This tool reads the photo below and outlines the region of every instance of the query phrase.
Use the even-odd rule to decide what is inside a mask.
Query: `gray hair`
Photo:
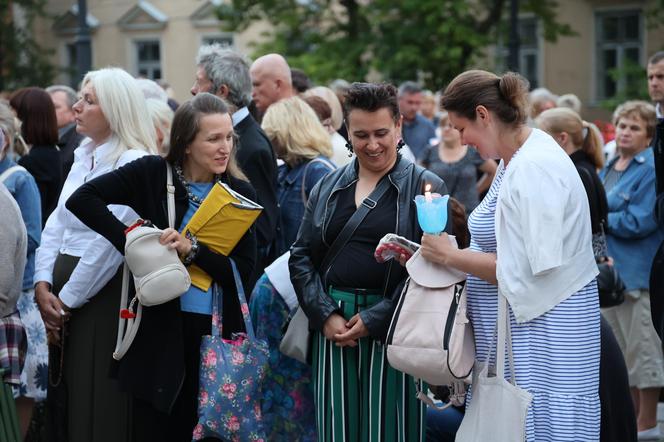
[[[559,97],[556,103],[557,107],[562,107],[569,108],[573,110],[580,115],[581,113],[582,104],[579,98],[574,94],[565,94]]]
[[[531,104],[544,102],[549,101],[556,102],[558,97],[546,88],[542,87],[535,89],[531,91],[529,95],[529,99]]]
[[[414,94],[422,92],[422,88],[418,83],[411,81],[406,81],[399,86],[398,93],[399,98],[405,94]]]
[[[653,65],[658,63],[663,60],[664,60],[664,51],[658,51],[650,57],[648,61],[648,65]]]
[[[58,92],[62,92],[66,95],[69,108],[72,108],[74,104],[78,101],[77,92],[72,88],[68,86],[64,85],[51,85],[44,90],[50,94]]]
[[[239,108],[247,106],[251,100],[251,92],[252,88],[251,79],[249,71],[250,67],[250,62],[245,56],[233,50],[215,43],[215,44],[201,46],[196,59],[196,64],[204,69],[206,75],[213,85],[213,95],[217,92],[222,85],[227,85],[229,92],[227,99],[231,104]]]
[[[168,103],[168,96],[166,92],[159,84],[152,80],[143,78],[138,78],[136,81],[143,94],[146,99],[155,99],[160,101],[164,103]]]

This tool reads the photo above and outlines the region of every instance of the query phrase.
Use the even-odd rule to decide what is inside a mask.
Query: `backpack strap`
[[[19,165],[14,165],[6,170],[1,174],[0,175],[0,182],[4,183],[10,176],[17,172],[22,171],[28,173],[27,170],[23,167]]]

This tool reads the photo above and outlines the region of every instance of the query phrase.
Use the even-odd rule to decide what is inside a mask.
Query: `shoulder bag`
[[[180,296],[189,289],[191,281],[188,271],[179,258],[177,251],[159,243],[159,239],[163,231],[153,226],[149,222],[139,219],[136,223],[125,230],[126,238],[120,310],[116,347],[113,353],[113,358],[119,360],[124,356],[135,338],[142,316],[142,307],[163,304]],[[167,199],[169,226],[173,229],[175,220],[175,208],[174,197],[175,189],[173,185],[172,168],[167,161]],[[130,273],[133,277],[136,293],[127,307]],[[137,302],[136,313],[132,311]]]
[[[466,274],[455,269],[432,263],[423,258],[418,250],[406,264],[409,277],[398,301],[387,336],[387,358],[391,366],[398,370],[423,380],[432,385],[450,385],[455,382],[465,380],[471,373],[475,358],[474,334],[466,312],[466,291],[465,284]],[[456,239],[450,235],[450,242],[456,247]]]
[[[372,209],[376,207],[380,199],[390,186],[389,178],[383,177],[376,187],[349,219],[330,247],[323,260],[319,269],[324,271],[318,273],[325,274],[333,261],[344,246],[352,236],[359,225]],[[279,348],[282,353],[299,361],[304,363],[308,363],[309,350],[309,344],[311,336],[308,319],[301,307],[298,307],[285,326],[286,330],[280,344]]]
[[[455,442],[499,441],[504,442],[522,442],[526,440],[526,423],[527,411],[533,397],[531,393],[517,386],[515,376],[510,327],[510,322],[506,298],[498,293],[497,345],[489,351],[488,359],[485,363],[479,364],[474,368],[472,384],[472,399],[466,410],[464,417],[456,434]],[[507,349],[510,368],[511,381],[505,380],[505,353]],[[496,349],[496,363],[495,370],[489,370],[492,349]]]

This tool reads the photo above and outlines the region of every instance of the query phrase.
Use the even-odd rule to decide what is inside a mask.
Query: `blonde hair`
[[[174,114],[173,110],[165,102],[152,98],[147,98],[146,103],[147,107],[153,126],[163,134],[163,142],[161,148],[162,153],[168,151],[171,127]]]
[[[639,100],[630,100],[618,106],[613,114],[613,123],[616,127],[620,119],[624,117],[634,116],[645,122],[647,138],[653,138],[657,124],[657,120],[655,107],[651,104],[645,101]]]
[[[15,117],[6,101],[2,100],[0,102],[0,130],[4,133],[8,146],[5,153],[9,153],[14,152],[14,141],[16,136],[17,130]],[[0,146],[0,156],[3,152],[3,146]]]
[[[324,99],[330,107],[331,111],[331,119],[332,127],[337,131],[339,130],[343,122],[343,112],[341,104],[336,94],[330,88],[322,86],[317,86],[306,91],[303,95],[304,97],[311,96],[318,96]]]
[[[263,118],[262,127],[268,137],[275,142],[286,152],[283,159],[287,163],[292,166],[306,159],[313,159],[320,155],[331,157],[332,153],[332,145],[330,136],[319,121],[315,112],[308,104],[298,97],[291,97],[274,103],[268,108]]]
[[[603,165],[603,160],[602,143],[597,133],[587,121],[582,120],[580,116],[573,110],[569,108],[560,107],[546,110],[541,113],[535,120],[539,128],[551,134],[558,134],[565,132],[569,135],[575,147],[585,152],[595,167],[599,170]]]
[[[109,124],[112,133],[117,140],[117,144],[113,155],[116,159],[126,151],[133,149],[145,151],[151,154],[157,154],[156,139],[156,131],[149,117],[148,111],[143,94],[136,80],[123,69],[109,67],[98,70],[88,72],[83,79],[82,88],[90,83],[94,90],[104,115]]]

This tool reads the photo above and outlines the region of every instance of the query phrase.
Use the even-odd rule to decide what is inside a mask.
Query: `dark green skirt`
[[[109,378],[109,373],[116,341],[122,276],[122,266],[114,277],[94,296],[85,305],[71,311],[71,317],[66,326],[67,333],[64,352],[63,378],[67,391],[66,405],[67,414],[69,442],[123,442],[131,440],[130,413],[130,403],[128,394],[119,391],[118,381]],[[54,267],[53,293],[57,294],[69,278],[78,262],[78,258],[59,254]]]
[[[416,397],[417,389],[413,378],[388,366],[384,344],[370,337],[360,339],[358,347],[337,347],[334,342],[327,340],[322,333],[315,332],[313,337],[312,360],[313,375],[312,380],[316,410],[318,440],[329,442],[415,442],[425,440],[425,407]],[[336,301],[346,319],[350,319],[354,314],[379,302],[383,296],[377,295],[363,295],[331,289],[329,295]]]

